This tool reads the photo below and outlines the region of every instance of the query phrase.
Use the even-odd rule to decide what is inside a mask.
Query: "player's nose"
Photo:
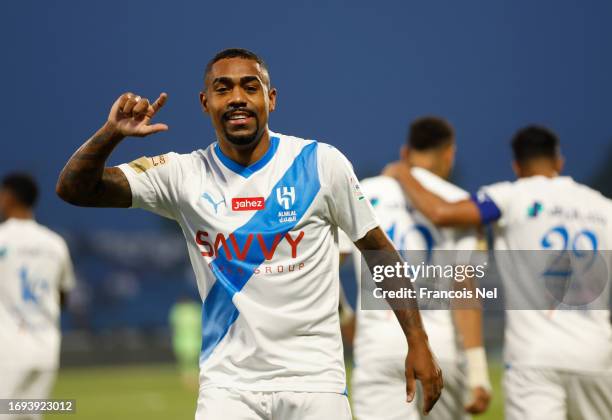
[[[243,92],[242,89],[236,88],[232,90],[232,93],[229,101],[229,105],[235,107],[240,107],[246,105],[246,97]]]

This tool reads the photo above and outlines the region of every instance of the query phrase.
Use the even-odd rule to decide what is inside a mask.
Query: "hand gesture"
[[[108,122],[117,133],[122,136],[128,136],[143,137],[155,133],[168,130],[168,125],[160,123],[151,124],[151,121],[154,116],[165,103],[167,99],[167,93],[161,93],[157,100],[150,104],[148,99],[136,95],[132,93],[125,93],[118,98],[112,106],[108,118]]]
[[[416,379],[420,380],[423,392],[423,411],[426,416],[429,413],[441,395],[443,384],[442,373],[433,354],[426,343],[417,345],[410,345],[408,355],[406,359],[405,366],[407,402],[413,401],[416,391]]]

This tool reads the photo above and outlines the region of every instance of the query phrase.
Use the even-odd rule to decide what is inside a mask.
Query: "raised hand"
[[[125,93],[118,98],[112,106],[109,114],[107,126],[110,126],[115,133],[121,136],[128,136],[143,137],[155,133],[168,130],[168,125],[160,123],[151,124],[151,120],[167,100],[167,93],[161,93],[157,100],[151,104],[148,99],[139,96],[132,93]]]

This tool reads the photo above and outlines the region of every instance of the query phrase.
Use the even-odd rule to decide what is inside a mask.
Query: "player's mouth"
[[[239,110],[241,111],[232,111],[224,113],[224,120],[230,125],[236,127],[246,125],[251,123],[256,119],[253,113],[249,111]]]

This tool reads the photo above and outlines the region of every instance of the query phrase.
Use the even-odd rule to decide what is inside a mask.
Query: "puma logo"
[[[223,203],[225,204],[225,199],[222,200],[218,202],[215,202],[215,201],[211,195],[208,193],[206,192],[202,194],[202,198],[208,202],[212,205],[215,212],[215,214],[217,214],[217,210],[220,204]]]

